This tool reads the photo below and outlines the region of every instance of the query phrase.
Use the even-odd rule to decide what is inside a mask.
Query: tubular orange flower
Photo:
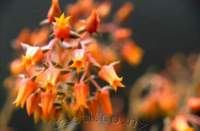
[[[98,117],[97,116],[99,105],[98,98],[96,97],[94,97],[94,99],[88,103],[89,110],[91,114],[92,117],[94,118]]]
[[[48,12],[48,13],[47,17],[49,22],[51,23],[55,21],[55,17],[57,17],[61,14],[61,10],[59,5],[59,1],[57,0],[52,0],[51,6]]]
[[[85,27],[88,32],[90,33],[97,32],[98,27],[99,29],[100,20],[99,16],[96,10],[93,10],[91,14],[86,21],[86,27]]]
[[[109,91],[106,89],[102,89],[98,94],[98,99],[100,103],[105,114],[109,116],[112,115],[112,107],[110,98]]]
[[[23,80],[23,85],[21,85],[21,87],[19,89],[17,97],[15,101],[13,102],[17,105],[15,106],[18,106],[24,107],[24,105],[27,99],[32,92],[37,89],[37,84],[31,80],[27,79]]]
[[[74,94],[77,106],[79,107],[77,108],[83,108],[81,107],[86,108],[88,108],[87,103],[87,99],[89,95],[89,88],[82,80],[80,83],[76,83],[74,86],[73,91],[74,89]]]
[[[59,39],[65,39],[69,38],[71,27],[69,24],[70,24],[70,17],[66,17],[65,18],[64,13],[59,17],[55,17],[54,32],[55,37]]]
[[[81,69],[85,67],[85,59],[86,61],[85,50],[83,49],[78,49],[74,50],[74,51],[72,55],[72,59],[73,63],[72,63],[71,67],[76,69],[78,73],[79,73]]]
[[[41,99],[42,97],[41,101],[41,105],[42,113],[44,117],[44,118],[48,120],[51,116],[51,114],[54,110],[53,106],[56,96],[56,94],[50,91],[46,91],[41,93]]]
[[[113,63],[109,65],[104,65],[100,70],[98,73],[98,76],[102,79],[109,83],[114,89],[116,91],[118,87],[124,87],[124,85],[120,82],[122,81],[122,77],[118,77],[115,70],[113,66]]]
[[[26,101],[26,105],[27,113],[29,116],[33,114],[34,111],[38,108],[40,100],[40,98],[39,94],[35,93],[32,94],[28,97]]]
[[[143,56],[143,50],[139,47],[133,42],[127,42],[127,44],[126,42],[122,48],[122,55],[127,62],[133,65],[138,65],[140,63]]]

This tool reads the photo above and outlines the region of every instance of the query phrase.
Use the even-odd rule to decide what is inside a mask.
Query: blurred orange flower
[[[52,0],[51,6],[48,12],[47,19],[48,17],[48,20],[50,23],[55,22],[55,17],[56,17],[60,16],[61,12],[60,5],[59,6],[59,1],[57,0]]]
[[[141,62],[143,55],[143,50],[139,47],[133,42],[128,42],[124,44],[122,48],[122,55],[125,60],[132,65],[137,65]]]

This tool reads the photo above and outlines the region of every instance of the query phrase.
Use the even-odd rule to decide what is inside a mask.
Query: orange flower
[[[40,122],[39,121],[42,117],[42,112],[40,107],[36,107],[36,108],[33,114],[34,122],[36,123]]]
[[[36,44],[41,46],[42,45],[46,44],[47,41],[49,37],[49,31],[48,27],[42,27],[42,28],[34,30],[31,34],[30,32],[30,37],[28,42],[27,43],[31,44],[29,45],[34,45],[36,42]]]
[[[91,14],[86,21],[86,27],[85,27],[88,32],[90,33],[97,32],[97,30],[100,24],[100,19],[98,14],[96,10],[93,10]]]
[[[133,10],[133,6],[132,3],[128,2],[126,3],[120,8],[116,14],[116,20],[119,22],[125,21],[129,16]]]
[[[145,99],[141,104],[139,110],[139,115],[149,118],[150,118],[152,119],[157,117],[158,115],[159,109],[158,100],[157,102],[157,97],[155,96],[149,96],[145,98]]]
[[[116,41],[120,41],[128,39],[131,35],[132,34],[131,30],[130,30],[126,28],[120,28],[116,30],[115,30],[113,34],[113,36]]]
[[[177,115],[179,116],[176,116],[172,123],[172,129],[176,131],[194,131],[194,128],[191,127],[188,122],[186,117],[182,115]]]
[[[104,64],[108,64],[116,60],[117,60],[117,56],[116,52],[111,49],[107,47],[102,47],[104,46],[100,45],[100,43],[91,43],[93,44],[89,44],[87,50],[88,48],[88,50],[96,60],[97,62],[103,65]],[[103,53],[102,51],[103,49]],[[102,55],[99,55],[100,54]]]
[[[29,97],[31,93],[37,89],[37,84],[31,80],[27,79],[26,79],[24,80],[23,81],[21,87],[19,89],[17,97],[15,101],[13,102],[17,105],[15,106],[19,106],[24,107],[24,105],[28,97]]]
[[[13,61],[10,66],[11,73],[14,75],[21,73],[23,73],[21,72],[25,69],[24,68],[22,61],[19,59],[17,59]]]
[[[99,106],[98,98],[97,97],[93,97],[95,98],[88,103],[89,109],[90,112],[92,117],[95,118],[96,118],[98,114],[97,115]]]
[[[108,16],[111,10],[111,6],[112,6],[110,2],[108,1],[102,3],[98,6],[98,10],[97,8],[99,14],[101,18],[104,18]]]
[[[14,48],[15,47],[17,49],[21,49],[21,45],[22,41],[24,43],[29,43],[30,36],[31,32],[29,29],[25,28],[21,30],[19,34],[15,40]]]
[[[51,23],[55,21],[55,17],[58,17],[61,13],[60,4],[59,6],[59,1],[57,0],[52,0],[51,6],[48,12],[47,18],[48,16],[48,21]]]
[[[188,101],[188,103],[187,103],[191,111],[196,112],[200,111],[200,98],[196,97],[192,97],[194,98],[190,98]]]
[[[122,77],[118,77],[115,70],[113,66],[114,65],[113,63],[109,65],[104,65],[100,70],[98,73],[98,76],[102,79],[109,83],[114,89],[115,90],[117,90],[118,87],[124,87],[124,85],[120,82],[122,81]]]
[[[35,64],[40,61],[43,57],[43,53],[41,49],[39,49],[41,48],[36,46],[34,47],[35,46],[30,46],[25,44],[21,45],[25,48],[26,48],[26,53],[24,57],[23,55],[22,62],[23,60],[23,65],[26,67],[28,67]]]
[[[125,43],[122,49],[122,55],[126,61],[132,65],[138,65],[140,63],[143,56],[143,50],[139,47],[133,42],[129,42]]]
[[[79,73],[81,69],[85,67],[85,61],[86,57],[85,54],[85,50],[83,49],[78,49],[74,50],[74,51],[72,55],[72,59],[73,63],[72,63],[71,67],[76,69],[78,73]]]
[[[94,0],[79,0],[78,4],[80,9],[81,9],[81,11],[82,15],[89,14],[94,6]]]
[[[74,94],[76,102],[78,108],[82,108],[81,107],[85,108],[89,107],[87,105],[87,99],[89,95],[89,89],[87,85],[82,81],[80,82],[75,84],[73,90],[74,90]]]
[[[112,115],[112,107],[110,98],[109,91],[107,89],[103,89],[96,95],[98,95],[98,99],[102,107],[104,113],[109,116]]]
[[[71,20],[73,24],[74,23],[78,20],[78,18],[81,12],[81,10],[79,6],[79,4],[72,4],[74,5],[70,5],[68,6],[66,11],[69,16],[71,16]]]
[[[26,101],[26,105],[27,113],[29,116],[33,114],[33,113],[39,106],[40,98],[39,94],[35,93],[32,94],[28,97]]]
[[[42,113],[44,117],[44,118],[48,120],[51,116],[51,114],[52,114],[54,110],[53,106],[56,96],[56,94],[50,91],[46,91],[41,93],[41,99],[42,97],[41,101],[41,105]]]
[[[70,23],[70,18],[72,17],[66,17],[65,18],[64,13],[59,17],[55,17],[55,21],[56,21],[54,25],[54,34],[56,38],[61,39],[65,39],[69,38],[70,33],[71,29],[71,26],[69,25]]]
[[[49,87],[53,86],[53,88],[56,84],[57,83],[60,72],[59,69],[55,68],[52,66],[51,65],[48,69],[43,72],[42,72],[37,76],[36,81],[39,85],[40,83],[40,86],[45,87]]]

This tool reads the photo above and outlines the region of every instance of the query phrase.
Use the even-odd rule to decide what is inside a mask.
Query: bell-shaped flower
[[[53,106],[55,101],[56,95],[54,92],[48,90],[46,91],[41,93],[41,106],[43,117],[48,120],[52,115],[54,110],[54,107]]]
[[[88,85],[87,85],[82,81],[80,82],[75,84],[73,88],[74,92],[74,96],[76,101],[76,104],[78,108],[83,108],[81,107],[86,108],[89,106],[87,106],[87,102],[89,94],[89,89]]]
[[[32,93],[37,89],[37,84],[33,81],[29,79],[25,79],[25,81],[24,79],[20,88],[19,88],[17,97],[15,101],[13,102],[17,105],[16,106],[24,107],[25,103],[27,99],[31,94]]]
[[[26,103],[26,107],[27,113],[29,116],[33,114],[34,110],[35,112],[39,106],[40,99],[41,99],[39,94],[37,93],[33,93],[27,98]]]
[[[41,47],[35,46],[30,46],[26,44],[22,44],[22,47],[26,49],[26,52],[24,57],[23,55],[22,61],[24,66],[27,67],[28,67],[35,64],[40,61],[43,57],[43,53],[41,49],[39,48]]]
[[[84,68],[86,63],[86,53],[84,49],[76,49],[73,51],[72,58],[73,64],[72,62],[71,67],[76,69],[79,74],[80,70]]]
[[[105,89],[103,89],[99,92],[97,93],[98,99],[99,102],[102,108],[104,113],[109,116],[112,115],[112,106],[110,98],[110,95],[108,90],[104,88]]]
[[[122,80],[123,78],[118,76],[113,66],[114,66],[114,63],[111,63],[113,64],[107,65],[102,66],[99,72],[98,71],[98,76],[102,79],[110,84],[110,86],[111,86],[115,89],[113,90],[117,90],[118,87],[124,87],[123,83],[122,85]]]

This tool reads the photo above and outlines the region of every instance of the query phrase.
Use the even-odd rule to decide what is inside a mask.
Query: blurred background
[[[167,58],[178,52],[184,53],[199,52],[200,50],[200,0],[134,0],[129,0],[134,3],[135,7],[134,12],[127,22],[124,24],[133,30],[133,39],[145,50],[144,58],[140,66],[134,68],[125,63],[123,66],[126,70],[123,75],[125,79],[124,78],[127,88],[134,83],[135,80],[145,72],[150,66],[158,70],[164,66]],[[11,42],[18,34],[22,28],[27,27],[33,29],[38,27],[39,22],[45,18],[47,12],[50,5],[50,0],[1,0],[0,3],[0,86],[3,80],[9,75],[9,71],[7,67],[9,66],[9,62],[15,57],[15,52],[11,47]],[[21,110],[17,110],[10,123],[10,126],[15,127],[17,131],[24,131],[28,129],[30,131],[34,131],[33,121],[27,117],[25,111]],[[4,103],[6,95],[5,89],[1,86],[0,91],[0,107],[2,107]],[[118,8],[123,3],[128,0],[113,0],[114,9]],[[121,95],[126,101],[129,89],[125,89],[127,90],[123,90],[121,94],[115,94],[117,95]],[[74,1],[72,0],[60,0],[61,6]]]

